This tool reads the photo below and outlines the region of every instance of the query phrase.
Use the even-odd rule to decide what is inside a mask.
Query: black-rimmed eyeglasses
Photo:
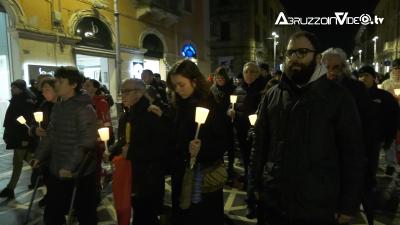
[[[132,89],[121,89],[121,94],[129,94],[131,92],[135,92],[136,93],[142,90],[138,88],[134,88]]]
[[[291,49],[286,51],[286,57],[290,58],[294,56],[296,56],[298,58],[304,58],[308,53],[312,52],[316,52],[317,51],[305,48],[299,48],[297,49]]]

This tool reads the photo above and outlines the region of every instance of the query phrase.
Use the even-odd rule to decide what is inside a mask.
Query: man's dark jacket
[[[335,213],[351,215],[358,210],[360,202],[364,170],[364,150],[360,120],[355,103],[349,92],[334,82],[328,80],[325,75],[315,81],[300,89],[294,85],[287,77],[283,76],[279,84],[271,88],[267,93],[261,104],[256,126],[255,155],[254,169],[256,173],[256,190],[264,194],[267,200],[266,204],[278,210],[290,220],[301,221],[331,221]]]
[[[6,145],[6,149],[23,149],[30,148],[34,146],[34,142],[32,138],[28,135],[28,129],[25,125],[21,124],[16,120],[19,116],[23,116],[27,120],[27,124],[31,124],[34,120],[33,116],[34,108],[34,101],[31,94],[26,90],[20,94],[13,96],[10,101],[10,105],[8,107],[5,115],[5,119],[3,124],[4,128],[3,140],[5,141]],[[23,146],[22,141],[28,142],[28,146]]]
[[[113,155],[119,154],[126,143],[126,126],[129,121],[131,128],[129,150],[128,148],[127,159],[131,161],[132,169],[132,193],[139,197],[149,197],[160,196],[163,192],[164,184],[163,186],[164,178],[165,162],[164,162],[167,152],[165,147],[166,143],[166,132],[161,119],[155,114],[146,110],[150,105],[149,101],[143,96],[130,110],[124,113],[119,120],[118,133],[118,140],[113,149]]]

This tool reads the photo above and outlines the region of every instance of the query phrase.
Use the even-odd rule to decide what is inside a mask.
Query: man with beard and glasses
[[[325,67],[320,64],[321,55],[318,40],[313,33],[302,31],[291,35],[287,48],[284,73],[278,85],[272,87],[266,94],[261,103],[255,128],[255,161],[252,166],[255,173],[255,184],[259,199],[263,204],[264,218],[268,225],[313,225],[346,224],[359,209],[363,183],[364,163],[359,159],[364,157],[364,148],[360,120],[354,100],[346,89],[327,78]]]

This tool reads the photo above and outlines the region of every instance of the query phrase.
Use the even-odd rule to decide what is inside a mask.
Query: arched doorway
[[[12,64],[10,54],[10,37],[8,32],[9,22],[8,16],[6,11],[4,7],[0,3],[0,81],[1,79],[0,86],[0,122],[4,121],[5,113],[9,104],[9,100],[11,97],[10,85],[11,77],[11,72]],[[3,136],[3,126],[1,126],[0,131],[0,135]],[[1,138],[0,143],[3,143],[3,140]]]
[[[147,50],[147,51],[144,55],[144,60],[143,65],[144,69],[149,69],[153,71],[153,73],[158,73],[160,74],[162,79],[165,80],[166,75],[165,66],[163,61],[164,55],[164,47],[163,43],[159,37],[156,35],[151,33],[146,35],[143,39],[142,44],[143,48]]]
[[[110,84],[111,76],[114,72],[115,58],[115,54],[112,45],[112,35],[110,30],[105,23],[103,23],[98,17],[83,17],[76,25],[74,33],[82,38],[75,49],[76,57],[76,63],[78,68],[86,77],[97,80],[108,87],[111,91],[112,88]]]

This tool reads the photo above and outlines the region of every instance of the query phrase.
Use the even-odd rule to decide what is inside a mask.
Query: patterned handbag
[[[201,191],[202,189],[202,193],[207,193],[216,191],[223,188],[228,178],[228,175],[225,164],[224,165],[223,161],[218,161],[213,165],[202,170],[203,177]]]

